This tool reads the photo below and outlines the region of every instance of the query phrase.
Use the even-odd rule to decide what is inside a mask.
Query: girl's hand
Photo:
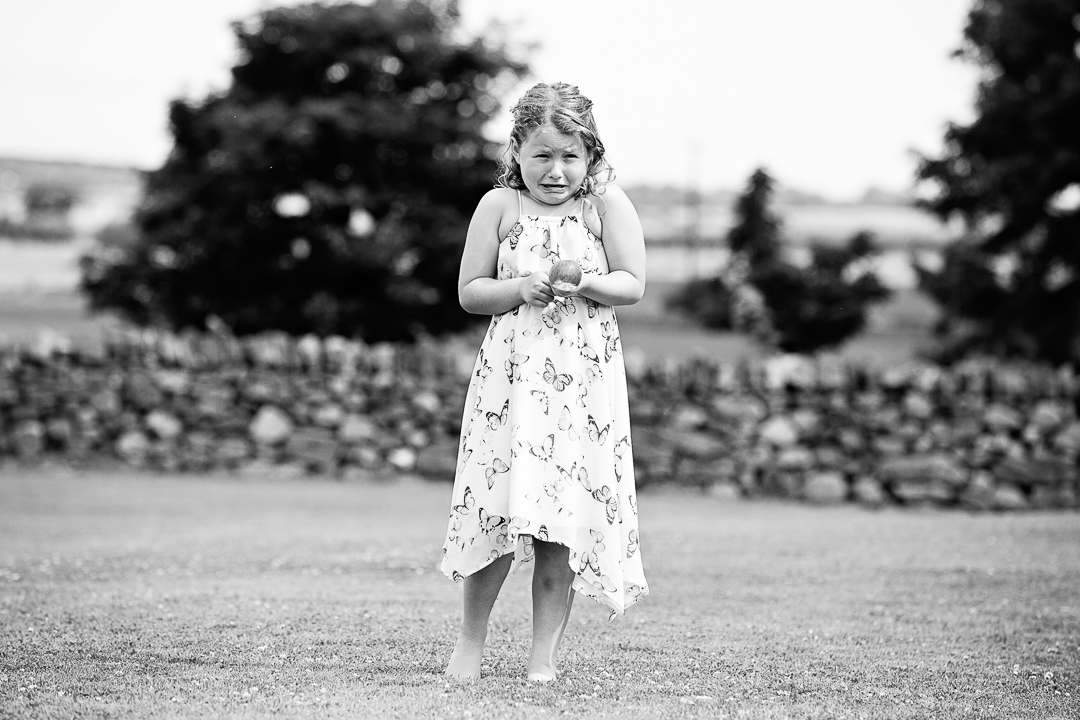
[[[547,273],[543,271],[537,271],[521,278],[520,294],[523,300],[528,304],[535,307],[545,307],[554,300],[554,293],[549,283]]]

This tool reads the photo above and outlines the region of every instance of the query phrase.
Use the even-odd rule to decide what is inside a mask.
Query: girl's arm
[[[608,261],[609,273],[603,275],[585,274],[579,287],[574,293],[607,305],[630,305],[639,301],[644,293],[646,277],[646,259],[643,232],[636,210],[622,189],[614,185],[608,185],[596,206],[602,209],[602,238]]]
[[[485,194],[474,213],[469,227],[459,272],[458,289],[459,301],[463,309],[473,314],[496,315],[505,313],[524,303],[540,307],[546,306],[553,298],[545,271],[526,276],[501,280],[497,279],[497,265],[500,240],[499,234],[501,221],[506,208],[508,190],[494,189]]]

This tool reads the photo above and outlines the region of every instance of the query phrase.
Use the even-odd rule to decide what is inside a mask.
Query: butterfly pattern
[[[617,615],[649,593],[641,562],[625,374],[617,320],[612,308],[581,296],[568,296],[538,308],[524,304],[492,319],[473,369],[466,400],[450,514],[441,564],[443,573],[456,580],[470,575],[504,554],[514,554],[513,570],[534,558],[533,540],[560,543],[569,548],[575,590],[604,604]],[[506,279],[546,270],[558,259],[576,258],[585,273],[603,274],[609,271],[602,241],[591,232],[578,214],[558,217],[522,215],[498,248],[497,277]]]

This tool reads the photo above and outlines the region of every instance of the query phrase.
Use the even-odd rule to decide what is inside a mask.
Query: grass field
[[[925,510],[869,512],[852,507],[816,508],[790,504],[727,502],[706,496],[647,490],[640,497],[642,548],[653,595],[611,624],[600,605],[577,603],[564,644],[561,679],[549,686],[530,685],[524,675],[530,616],[527,577],[510,577],[495,610],[483,680],[471,684],[447,683],[440,674],[455,635],[461,590],[436,572],[450,486],[406,479],[391,483],[225,476],[195,477],[5,466],[0,468],[0,717],[25,718],[395,718],[936,718],[1073,719],[1080,715],[1080,520],[1076,514],[973,515]]]

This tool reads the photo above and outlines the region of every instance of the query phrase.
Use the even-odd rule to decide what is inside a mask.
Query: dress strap
[[[590,207],[594,207],[593,203],[583,196],[581,200],[579,215],[581,224],[587,231],[591,232],[586,219],[585,210],[585,205],[587,201]],[[600,223],[600,234],[596,237],[602,239],[603,227],[602,220],[600,220],[598,215],[598,219]]]
[[[519,212],[519,219],[523,215],[523,211],[522,200],[520,189],[516,190],[518,202]]]

